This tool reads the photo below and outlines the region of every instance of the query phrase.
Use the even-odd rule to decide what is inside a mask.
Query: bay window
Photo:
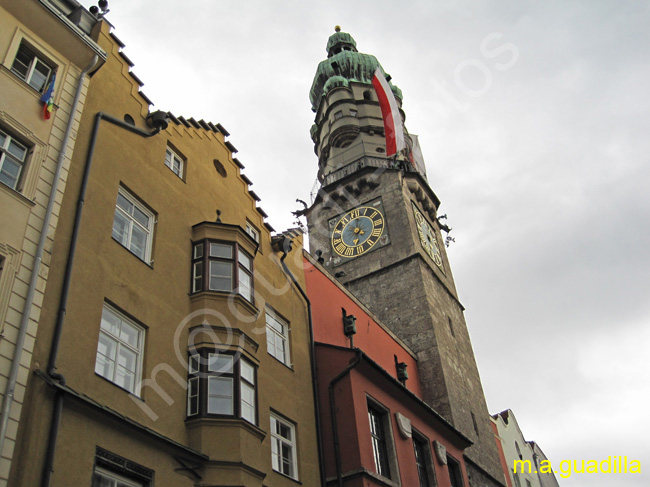
[[[253,302],[253,257],[243,250],[239,244],[233,242],[210,240],[204,240],[193,244],[192,259],[192,292],[210,291],[229,292],[237,293],[250,302]]]
[[[257,424],[256,368],[251,362],[240,355],[224,351],[202,350],[190,354],[188,372],[187,413],[188,417],[197,416],[206,416],[242,418],[252,424]]]

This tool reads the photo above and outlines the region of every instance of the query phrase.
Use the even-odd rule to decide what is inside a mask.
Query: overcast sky
[[[359,51],[375,55],[403,92],[407,129],[419,135],[431,186],[441,200],[456,242],[448,249],[460,297],[463,303],[491,414],[512,408],[527,439],[537,441],[556,466],[562,460],[601,460],[622,454],[642,462],[643,474],[575,474],[559,482],[564,487],[644,487],[650,484],[650,422],[647,411],[650,400],[650,164],[650,64],[650,10],[648,1],[383,1],[234,1],[110,0],[108,16],[155,108],[225,125],[274,229],[294,227],[291,212],[299,208],[296,197],[309,202],[318,164],[308,132],[313,121],[308,95],[317,64],[326,57],[325,45],[337,24],[355,37]]]

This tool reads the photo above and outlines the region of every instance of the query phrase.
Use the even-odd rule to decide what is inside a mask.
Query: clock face
[[[381,203],[378,199],[375,203],[365,206],[360,206],[349,211],[340,217],[330,220],[332,249],[335,257],[350,258],[357,257],[370,251],[378,242],[387,240],[385,236],[385,218],[382,212]]]
[[[444,270],[440,251],[438,245],[434,230],[433,229],[424,216],[413,203],[413,209],[416,223],[421,244],[423,248],[440,269]]]

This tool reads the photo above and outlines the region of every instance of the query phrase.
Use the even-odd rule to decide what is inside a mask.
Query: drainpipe
[[[36,251],[27,294],[17,336],[11,367],[6,387],[2,405],[0,424],[0,453],[2,452],[7,433],[10,412],[13,402],[20,365],[35,292],[37,284],[45,246],[47,242],[49,223],[53,212],[60,176],[67,150],[77,108],[86,74],[97,64],[99,57],[95,55],[90,64],[80,73],[75,94],[72,104],[56,166],[52,186]]]
[[[151,115],[154,131],[148,132],[133,126],[123,121],[102,112],[96,114],[85,166],[70,243],[58,311],[47,369],[48,376],[65,386],[66,378],[56,371],[56,363],[65,319],[67,303],[76,248],[90,171],[92,164],[96,142],[101,121],[105,120],[110,123],[125,129],[142,137],[150,137],[167,128],[167,118],[165,113],[158,111]],[[53,468],[56,445],[63,404],[63,392],[57,389],[55,393],[53,415],[48,440],[48,444],[41,485],[43,487],[49,487]]]
[[[340,445],[338,433],[338,427],[334,389],[335,384],[345,377],[354,368],[360,363],[362,357],[362,353],[359,349],[355,349],[356,355],[355,359],[340,373],[330,381],[328,389],[330,406],[330,413],[332,426],[334,447],[335,459],[337,482],[339,487],[343,487]]]
[[[282,248],[283,254],[280,261],[283,268],[307,304],[310,341],[310,361],[313,387],[312,388],[315,413],[317,445],[318,453],[320,481],[322,487],[326,487],[326,481],[324,469],[324,458],[321,437],[321,432],[320,411],[318,397],[318,391],[317,376],[315,360],[315,350],[311,304],[306,294],[284,261],[286,257],[291,250],[291,240],[287,238],[283,241]]]

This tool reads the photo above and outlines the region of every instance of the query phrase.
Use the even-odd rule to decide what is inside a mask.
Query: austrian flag
[[[387,155],[391,156],[406,148],[402,122],[396,100],[380,67],[377,66],[372,82],[378,97],[384,125]]]

